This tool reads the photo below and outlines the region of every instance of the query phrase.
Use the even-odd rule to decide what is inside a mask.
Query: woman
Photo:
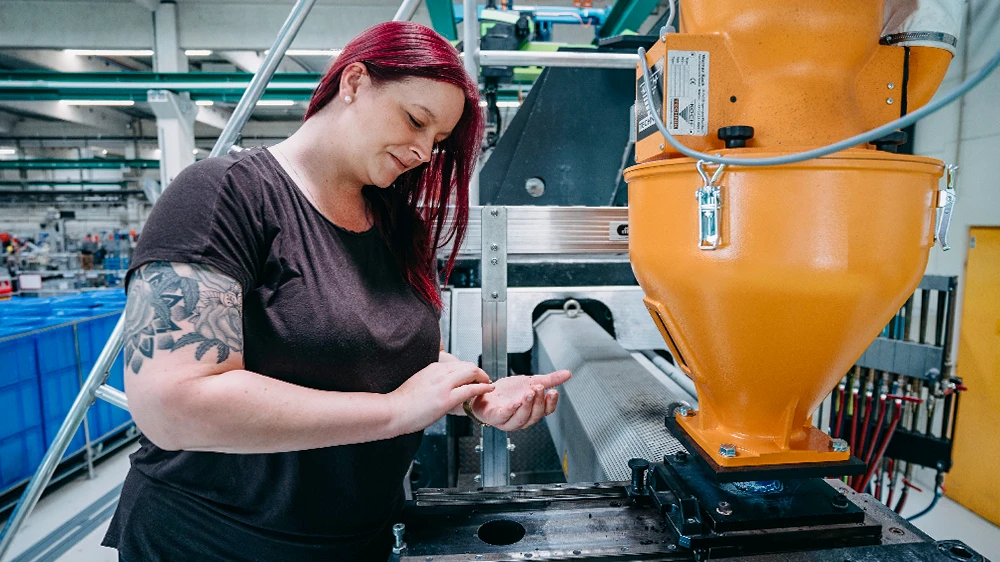
[[[462,415],[467,402],[474,418],[508,431],[526,428],[554,410],[559,395],[551,388],[569,379],[569,372],[503,379],[492,385],[483,370],[440,351],[440,301],[434,268],[436,250],[450,237],[460,244],[468,216],[467,187],[480,146],[483,126],[476,84],[466,76],[455,49],[429,28],[398,21],[372,27],[346,46],[316,91],[300,130],[277,146],[199,162],[179,174],[154,209],[134,254],[128,284],[125,343],[126,387],[133,416],[144,434],[104,544],[118,549],[122,560],[386,560],[403,498],[402,481],[426,427],[447,413]],[[445,213],[454,212],[453,228],[445,229]]]

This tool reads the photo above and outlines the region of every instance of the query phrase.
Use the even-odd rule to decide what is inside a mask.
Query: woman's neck
[[[286,161],[281,164],[293,167],[290,175],[322,214],[337,225],[352,231],[364,231],[369,229],[372,223],[362,191],[363,183],[350,175],[350,168],[345,161],[345,149],[336,145],[336,138],[331,139],[329,135],[320,136],[317,126],[310,120],[291,136],[274,147]]]

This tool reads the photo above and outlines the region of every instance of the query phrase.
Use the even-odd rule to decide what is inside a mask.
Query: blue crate
[[[98,356],[107,342],[120,316],[116,315],[90,320],[80,324],[80,335],[81,355],[85,376],[90,372],[94,365]],[[131,417],[128,412],[103,401],[98,401],[91,409],[88,414],[92,440],[99,440],[109,435],[131,421]],[[123,354],[121,351],[110,369],[107,384],[119,390],[124,390],[124,363]]]
[[[41,411],[40,392],[37,375],[37,359],[35,341],[30,337],[20,337],[0,342],[0,401],[0,488],[0,492],[18,484],[30,476],[39,464],[44,453],[43,430]]]
[[[40,381],[44,436],[44,443],[46,447],[50,446],[54,439],[81,389],[76,364],[66,368],[41,374]],[[86,439],[82,426],[75,433],[63,458],[76,454],[86,446]]]
[[[15,435],[5,438],[0,438],[0,492],[4,492],[29,478],[40,464],[45,452],[41,426],[27,428]]]

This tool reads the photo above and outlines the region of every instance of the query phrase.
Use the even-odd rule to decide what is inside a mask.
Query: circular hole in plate
[[[511,545],[520,541],[525,536],[525,528],[520,524],[514,521],[503,519],[486,522],[478,529],[478,537],[485,543],[497,546]]]

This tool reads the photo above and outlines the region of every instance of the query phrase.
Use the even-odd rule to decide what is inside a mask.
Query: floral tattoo
[[[125,314],[125,362],[138,375],[145,359],[151,359],[156,350],[173,351],[189,345],[196,345],[195,358],[201,361],[214,347],[216,363],[221,363],[229,357],[231,352],[242,353],[243,338],[242,317],[242,290],[238,282],[205,266],[197,264],[173,264],[166,262],[153,262],[136,271],[131,278]],[[180,327],[181,321],[191,327]]]

